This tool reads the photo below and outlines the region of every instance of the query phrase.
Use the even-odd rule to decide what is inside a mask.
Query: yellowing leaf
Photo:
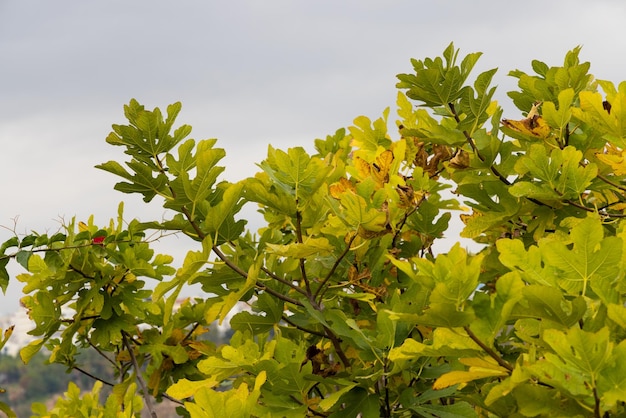
[[[491,368],[506,371],[506,369],[498,365],[496,361],[490,357],[474,357],[470,358],[463,358],[459,359],[459,362],[467,366],[491,369]]]
[[[354,125],[348,128],[352,137],[351,145],[356,148],[370,152],[377,150],[380,145],[387,148],[391,141],[389,139],[387,133],[387,122],[389,111],[388,107],[383,113],[383,117],[378,119],[373,122],[368,118],[364,116],[357,117],[354,121]]]
[[[623,108],[623,104],[626,100],[626,95],[624,91],[620,91],[608,95],[606,103],[600,93],[589,91],[583,91],[579,93],[580,108],[575,107],[571,109],[574,117],[592,126],[596,130],[603,134],[607,134],[611,136],[610,141],[615,143],[622,147],[626,145],[624,138],[626,135],[626,109]]]
[[[596,153],[596,157],[602,162],[608,165],[613,169],[613,173],[618,176],[626,175],[626,150],[622,150],[613,146],[609,144],[606,149],[606,153]]]
[[[525,136],[528,136],[540,139],[547,139],[551,134],[551,128],[540,115],[534,115],[534,116],[518,121],[502,119],[502,124],[507,128],[508,128],[515,133],[519,133]]]
[[[379,186],[389,181],[389,175],[394,156],[391,150],[386,150],[377,157],[375,162],[372,164],[372,168],[371,172],[376,181]]]
[[[470,157],[469,153],[461,149],[460,149],[453,158],[449,161],[449,165],[453,168],[458,169],[464,169],[469,167],[470,163]]]
[[[458,384],[463,384],[471,381],[489,377],[504,376],[508,376],[508,370],[484,359],[478,358],[473,358],[469,359],[461,359],[460,362],[467,364],[473,364],[468,371],[454,371],[446,373],[439,377],[433,384],[433,389],[437,390],[446,388]]]
[[[366,161],[362,158],[358,156],[356,156],[354,160],[354,165],[357,171],[359,179],[362,180],[370,176],[371,170],[371,165]]]
[[[351,390],[357,385],[355,384],[350,384],[328,396],[319,403],[319,405],[324,411],[328,411],[343,395]]]
[[[329,186],[329,191],[332,197],[338,200],[344,192],[349,191],[356,193],[356,189],[353,183],[344,177],[342,177],[338,182],[334,183]]]
[[[376,157],[372,163],[368,162],[360,156],[356,156],[354,159],[354,166],[356,169],[356,176],[362,181],[371,177],[374,181],[378,189],[381,188],[384,184],[389,182],[389,177],[393,161],[394,161],[394,154],[390,149],[385,150]]]
[[[274,244],[268,243],[268,252],[276,254],[283,257],[302,258],[323,255],[330,253],[334,248],[326,238],[310,238],[301,243],[294,243],[283,245]]]
[[[167,394],[177,399],[185,399],[194,396],[196,392],[202,388],[212,388],[218,385],[220,383],[213,379],[209,379],[198,381],[191,381],[185,378],[179,380],[167,389]]]

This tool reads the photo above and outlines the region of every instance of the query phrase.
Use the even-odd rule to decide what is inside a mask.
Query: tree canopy
[[[353,125],[314,142],[314,153],[297,146],[283,151],[270,146],[256,176],[236,182],[224,181],[220,161],[225,156],[216,139],[190,140],[191,126],[175,124],[182,104],[149,110],[134,99],[124,107],[125,124],[116,124],[105,141],[124,150],[125,157],[96,166],[120,178],[116,191],[140,194],[147,204],[162,204],[167,211],[165,219],[146,222],[125,219],[122,206],[108,225],[71,221],[57,234],[16,235],[0,246],[0,286],[5,290],[9,279],[24,283],[22,304],[28,309],[37,339],[19,352],[24,363],[44,349],[51,362],[80,370],[79,353],[92,349],[108,360],[116,380],[95,378],[93,392],[81,394],[74,384],[50,410],[40,403],[32,406],[35,417],[136,416],[145,408],[153,417],[155,402],[176,402],[180,416],[285,417],[491,417],[620,416],[626,412],[626,222],[626,85],[593,78],[589,63],[579,61],[580,47],[568,52],[560,67],[533,60],[531,75],[517,69],[508,73],[518,81],[518,89],[507,94],[519,111],[505,119],[492,85],[495,69],[472,76],[480,52],[462,56],[451,43],[439,58],[413,59],[411,72],[398,75],[397,118],[387,109],[380,118],[356,117]],[[190,248],[180,268],[173,268],[173,258],[150,248],[154,232],[185,235]],[[438,254],[432,244],[459,233],[450,228],[451,217],[460,214],[463,225],[460,235],[481,245],[474,253],[457,244]],[[230,321],[234,334],[227,344],[216,345],[206,339],[206,334],[242,303]],[[248,231],[239,211],[248,203],[256,204],[265,222],[258,231]],[[204,295],[179,301],[182,289],[199,283]],[[14,258],[26,271],[11,279],[4,268]],[[112,395],[104,400],[98,396],[103,385],[112,386]]]

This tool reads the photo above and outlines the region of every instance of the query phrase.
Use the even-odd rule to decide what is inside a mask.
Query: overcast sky
[[[100,225],[115,216],[119,200],[127,201],[126,217],[147,220],[164,215],[158,204],[147,207],[139,198],[120,194],[112,189],[117,179],[92,167],[104,161],[123,158],[122,149],[109,146],[104,141],[113,123],[125,123],[122,106],[134,97],[151,110],[180,100],[184,105],[177,122],[193,125],[192,136],[197,139],[217,137],[227,152],[225,178],[235,181],[255,173],[270,143],[276,147],[304,146],[311,150],[313,141],[349,124],[360,114],[377,119],[386,106],[394,107],[396,74],[411,71],[410,58],[437,57],[452,40],[462,53],[484,52],[477,71],[500,67],[495,79],[500,88],[498,98],[507,111],[514,112],[504,93],[515,86],[507,71],[518,68],[529,72],[532,58],[558,66],[569,49],[582,44],[582,59],[591,61],[594,76],[618,82],[626,78],[626,3],[620,0],[587,0],[510,2],[493,0],[420,1],[416,0],[360,1],[213,1],[113,0],[96,2],[56,0],[0,0],[0,168],[3,172],[0,224],[12,229],[17,217],[17,232],[57,230],[60,218],[86,219],[92,212]],[[6,296],[0,295],[0,313],[15,309],[21,290],[15,282]],[[0,229],[0,243],[11,237],[10,231]],[[178,249],[185,250],[187,242],[181,239]]]

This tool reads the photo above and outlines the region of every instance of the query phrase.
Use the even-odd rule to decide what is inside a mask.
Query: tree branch
[[[121,367],[114,361],[110,358],[98,347],[87,337],[86,338],[86,339],[90,346],[95,349],[97,353],[101,356],[108,362],[119,372],[121,371]]]
[[[149,413],[152,418],[157,418],[156,412],[154,411],[151,400],[148,390],[147,386],[142,376],[142,374],[136,358],[134,354],[133,348],[130,344],[128,340],[128,336],[126,332],[122,330],[122,337],[123,343],[128,351],[135,371],[136,377],[142,390],[143,395],[146,407]]]
[[[263,290],[272,295],[286,302],[291,303],[298,306],[303,306],[302,303],[295,299],[291,298],[268,287],[261,281],[257,280],[256,283],[256,287]],[[238,266],[231,261],[216,245],[212,249],[215,253],[227,266],[240,275],[245,278],[247,278],[248,274]]]
[[[341,340],[333,333],[331,329],[323,325],[323,327],[326,333],[326,337],[329,338],[334,347],[335,351],[344,365],[344,368],[348,369],[350,367],[350,363],[341,346]]]
[[[594,403],[594,418],[601,418],[601,401],[599,397],[598,396],[597,389],[594,385],[593,389]]]
[[[286,315],[282,315],[281,319],[283,320],[290,325],[304,332],[322,337],[326,337],[326,334],[321,332],[308,329],[298,325],[291,321]]]
[[[266,268],[261,266],[261,270],[271,278],[279,282],[288,286],[299,293],[303,294],[303,295],[308,297],[309,296],[305,290],[289,281],[285,279],[281,278]]]
[[[327,283],[331,278],[341,262],[349,252],[352,244],[358,235],[357,232],[354,232],[347,244],[344,250],[337,259],[325,277],[320,284],[314,296],[314,300],[319,298],[320,300],[317,301],[318,304],[321,304],[321,298],[323,295],[322,291]]]
[[[312,293],[309,280],[308,279],[306,271],[305,260],[304,258],[300,258],[299,263],[301,274],[302,279],[305,285],[307,297],[312,298]],[[303,243],[303,238],[301,225],[302,223],[302,217],[301,213],[298,209],[296,212],[296,232],[297,242],[301,244]]]
[[[491,357],[501,366],[506,369],[512,372],[514,368],[511,364],[506,361],[497,353],[492,349],[482,342],[471,330],[469,326],[465,326],[464,329],[470,338],[478,345]]]
[[[106,385],[111,387],[115,386],[114,384],[109,382],[90,373],[77,366],[72,366],[72,369],[77,371],[85,375],[94,380],[99,381]]]

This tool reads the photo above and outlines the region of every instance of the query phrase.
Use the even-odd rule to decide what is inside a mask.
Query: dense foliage
[[[460,57],[452,44],[438,58],[412,61],[412,73],[398,75],[397,119],[391,130],[388,110],[375,121],[361,115],[350,128],[316,141],[313,154],[298,146],[284,151],[270,146],[257,175],[236,183],[221,181],[223,152],[213,140],[189,140],[190,126],[173,127],[182,105],[149,111],[133,99],[124,109],[128,124],[114,126],[106,141],[125,150],[126,164],[110,161],[97,166],[124,179],[114,187],[124,193],[140,193],[146,202],[161,201],[169,213],[167,219],[151,222],[125,221],[122,210],[108,226],[70,222],[60,234],[16,236],[1,246],[3,266],[14,257],[28,272],[16,277],[25,285],[23,303],[29,310],[38,339],[20,352],[25,363],[46,346],[50,361],[74,368],[78,353],[93,349],[108,359],[116,376],[110,397],[102,404],[96,396],[103,382],[97,382],[93,392],[82,395],[73,386],[50,412],[40,404],[34,407],[35,416],[134,416],[145,407],[155,417],[154,402],[176,402],[182,416],[470,417],[475,416],[618,416],[626,413],[626,261],[624,219],[626,207],[626,85],[593,79],[577,48],[567,54],[561,67],[532,61],[533,74],[512,70],[520,88],[508,94],[521,113],[504,120],[491,85],[496,69],[469,78],[480,53]],[[192,247],[179,269],[172,268],[172,257],[153,253],[148,237],[155,231],[184,233]],[[434,254],[433,244],[452,232],[448,222],[458,209],[464,225],[461,235],[483,245],[476,255],[456,244],[446,253]],[[228,344],[214,345],[202,338],[215,320],[222,321],[242,301],[250,306],[229,320],[234,333]],[[238,212],[246,202],[256,203],[267,224],[255,233],[247,232]],[[198,282],[206,295],[176,304],[183,287]],[[9,278],[5,273],[0,284],[5,288]]]

